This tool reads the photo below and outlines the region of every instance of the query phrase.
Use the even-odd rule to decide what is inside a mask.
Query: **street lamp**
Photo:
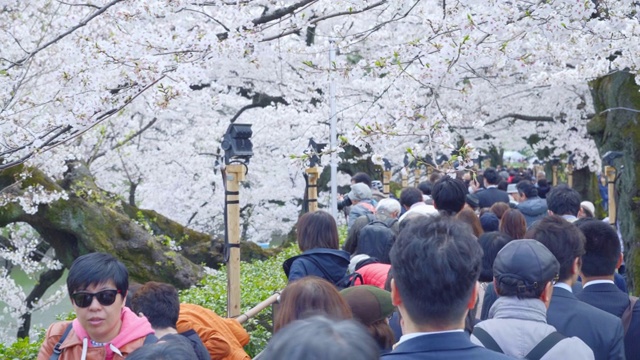
[[[238,162],[244,164],[248,164],[250,159],[253,155],[253,146],[250,139],[252,135],[251,124],[239,124],[231,123],[222,139],[221,148],[225,151],[225,164],[229,165],[234,162]]]
[[[309,157],[309,166],[305,171],[307,178],[307,199],[308,209],[304,209],[312,212],[317,210],[317,182],[319,178],[319,173],[318,166],[320,163],[320,158],[322,151],[326,148],[327,144],[325,143],[316,143],[313,138],[310,138],[307,150],[305,152]]]

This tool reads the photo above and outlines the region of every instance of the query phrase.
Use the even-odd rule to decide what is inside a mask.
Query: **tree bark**
[[[630,287],[633,291],[635,284],[640,284],[640,229],[640,91],[640,87],[635,83],[634,75],[626,72],[617,72],[589,82],[594,103],[596,114],[587,126],[588,132],[592,135],[601,154],[611,150],[624,152],[624,157],[614,162],[620,176],[616,184],[617,217],[620,231],[625,244],[625,260],[628,273],[627,279]],[[623,164],[625,169],[620,170]]]
[[[126,265],[132,281],[143,282],[152,280],[171,283],[178,288],[186,288],[195,284],[204,274],[202,264],[216,269],[222,264],[224,241],[220,238],[189,229],[151,210],[140,209],[127,203],[125,199],[100,189],[86,166],[79,162],[71,162],[63,180],[56,182],[37,169],[18,166],[0,171],[0,189],[4,194],[12,196],[24,196],[28,186],[41,185],[46,189],[67,193],[69,199],[38,206],[36,214],[28,214],[14,201],[0,207],[0,227],[17,222],[25,222],[32,226],[55,251],[56,256],[67,269],[78,256],[91,252],[104,252],[112,254]],[[274,251],[265,251],[253,243],[242,242],[241,247],[244,261],[250,258],[266,259]],[[168,246],[170,239],[183,249],[174,251]],[[17,180],[24,170],[31,175],[25,180]]]

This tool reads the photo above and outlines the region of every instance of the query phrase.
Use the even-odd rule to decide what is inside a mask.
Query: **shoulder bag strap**
[[[556,331],[555,331],[548,335],[533,348],[525,357],[525,359],[532,360],[539,360],[550,350],[559,342],[566,338],[565,336]]]
[[[482,343],[485,348],[495,351],[495,352],[504,353],[504,352],[494,339],[488,332],[483,329],[479,327],[474,327],[472,334]]]
[[[73,322],[69,323],[62,336],[58,342],[55,346],[53,350],[53,352],[49,359],[50,360],[55,360],[59,359],[60,356],[62,351],[60,347],[68,335],[72,328],[72,323]]]
[[[633,312],[633,310],[638,299],[638,298],[633,296],[629,296],[630,303],[628,307],[625,310],[621,317],[624,330],[624,334],[626,334],[630,325],[631,320]]]

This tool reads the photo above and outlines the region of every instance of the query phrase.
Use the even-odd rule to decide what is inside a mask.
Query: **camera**
[[[345,207],[352,205],[352,202],[348,195],[348,194],[344,196],[342,201],[338,202],[337,207],[338,207],[338,211],[340,211]]]

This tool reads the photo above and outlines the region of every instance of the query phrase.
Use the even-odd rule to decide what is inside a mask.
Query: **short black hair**
[[[432,191],[432,196],[434,203],[434,205],[438,210],[447,212],[451,214],[459,212],[464,206],[466,202],[466,195],[468,191],[462,180],[454,179],[449,176],[444,176],[434,184]]]
[[[548,210],[552,211],[556,215],[570,215],[577,216],[580,209],[581,197],[579,193],[565,184],[562,184],[552,188],[546,196]]]
[[[463,319],[467,311],[467,305],[481,270],[482,250],[468,225],[452,217],[446,216],[417,218],[401,231],[390,253],[394,282],[404,305],[414,322],[420,325],[426,324],[448,326],[458,323]]]
[[[525,239],[533,239],[537,240],[547,247],[553,253],[560,265],[559,277],[559,281],[564,281],[568,279],[572,276],[571,271],[574,260],[578,257],[582,257],[585,253],[585,238],[582,232],[574,225],[570,223],[560,216],[553,215],[545,217],[534,223],[530,229],[525,233]]]
[[[401,190],[400,201],[401,205],[408,207],[410,207],[415,204],[423,201],[423,193],[418,189],[414,187],[409,187]]]
[[[142,346],[131,353],[127,358],[129,360],[198,360],[198,358],[188,339],[181,335],[173,334],[169,334],[162,337],[163,341],[148,345]]]
[[[372,187],[371,178],[369,175],[363,172],[358,172],[351,177],[351,181],[355,183],[363,183],[367,185],[370,189]]]
[[[433,183],[429,181],[423,181],[418,184],[418,189],[425,195],[431,195],[433,186]]]
[[[485,180],[486,180],[488,184],[493,185],[497,185],[502,179],[502,178],[498,173],[495,168],[491,167],[484,169],[483,176]]]
[[[137,290],[133,297],[131,302],[132,310],[137,314],[142,313],[148,320],[154,329],[176,328],[180,309],[180,303],[178,293],[175,287],[169,284],[156,282],[151,281],[145,284]]]
[[[366,360],[379,358],[379,348],[373,338],[362,325],[353,320],[331,320],[321,316],[313,316],[308,318],[294,321],[284,327],[274,335],[260,357],[261,360],[297,359],[304,360],[308,359],[319,360]]]
[[[517,183],[516,187],[519,193],[529,198],[537,197],[538,195],[538,191],[536,187],[528,180],[522,180]]]
[[[513,239],[507,234],[497,231],[492,231],[481,234],[478,241],[483,250],[482,267],[479,279],[480,282],[491,282],[493,279],[493,264],[498,253],[503,247]]]
[[[596,219],[585,218],[575,222],[575,225],[581,230],[585,237],[585,253],[583,257],[582,273],[587,276],[609,276],[615,273],[616,267],[621,251],[621,247],[617,233],[612,226]]]
[[[128,272],[124,264],[111,255],[106,253],[95,252],[80,256],[73,262],[69,271],[67,279],[67,284],[68,294],[71,295],[80,290],[85,290],[88,286],[102,284],[112,280],[115,284],[117,290],[119,290],[122,296],[126,296],[129,284],[128,279]]]

